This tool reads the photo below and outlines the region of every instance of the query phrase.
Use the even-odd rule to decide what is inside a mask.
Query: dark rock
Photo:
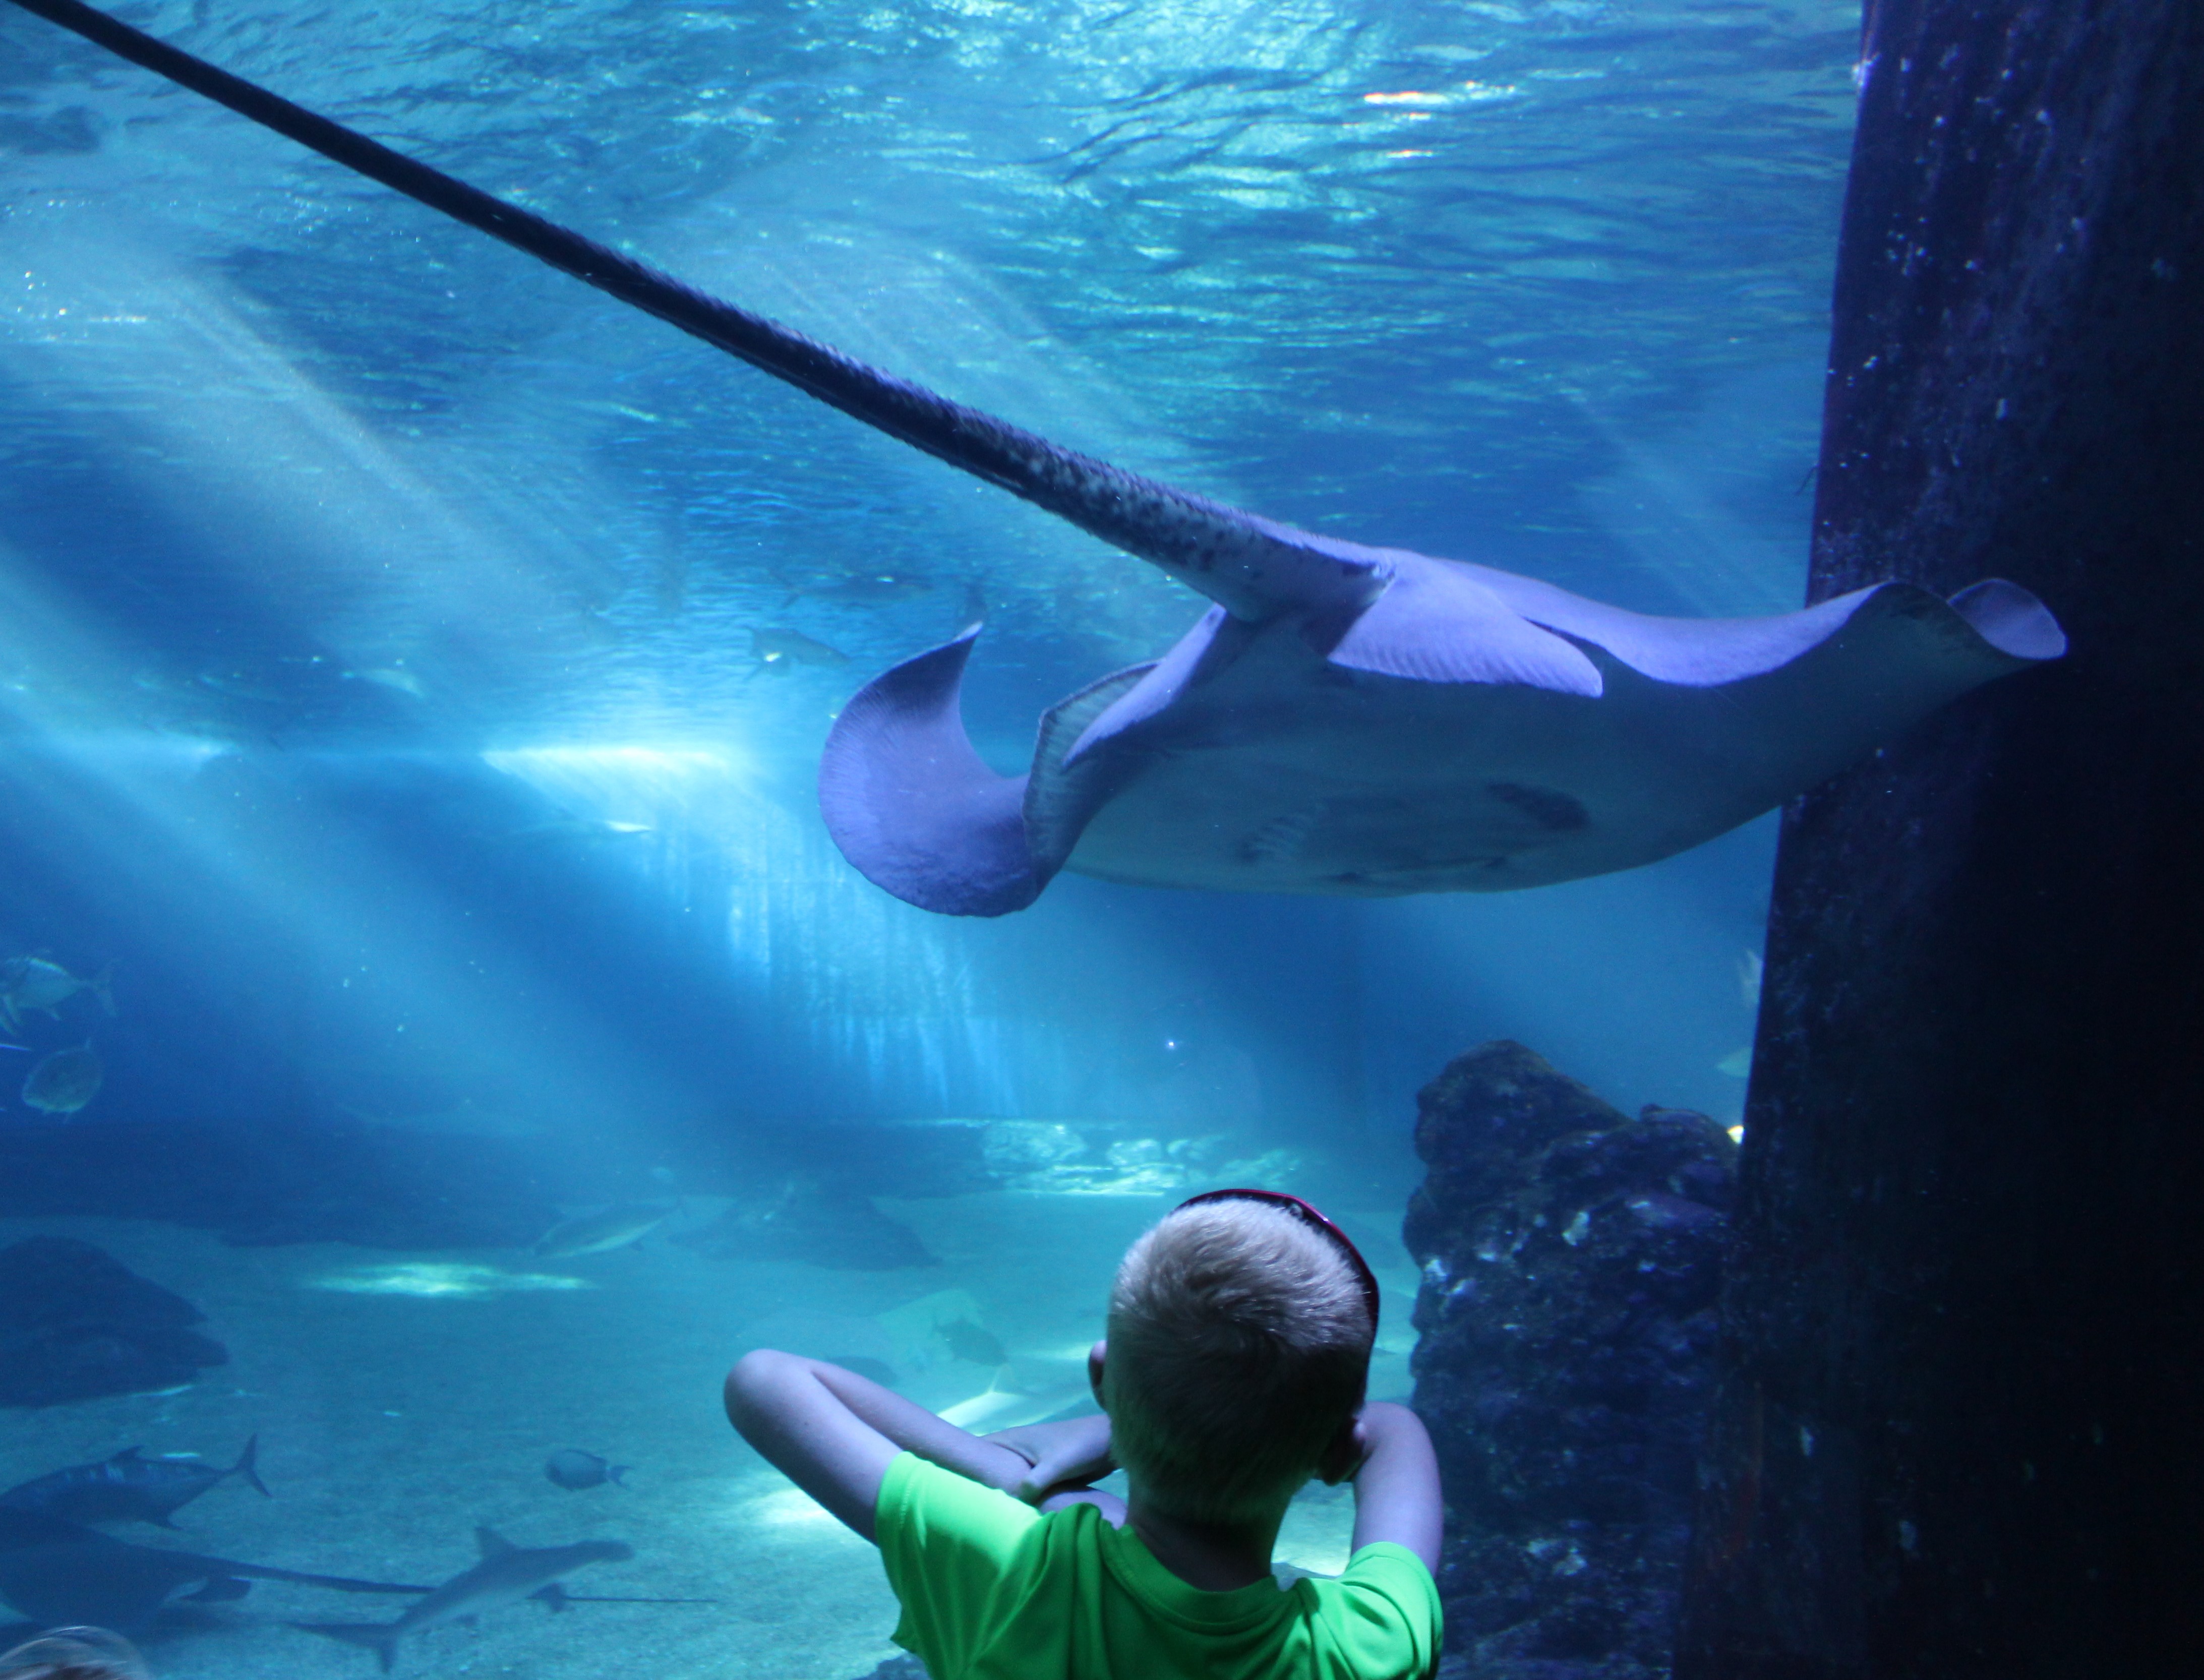
[[[0,1405],[32,1407],[174,1387],[195,1380],[199,1369],[228,1362],[225,1348],[188,1328],[204,1322],[204,1315],[181,1297],[136,1275],[96,1246],[71,1239],[40,1236],[0,1251]]]
[[[804,1175],[791,1175],[765,1195],[738,1198],[709,1225],[675,1239],[713,1257],[734,1259],[793,1261],[837,1269],[884,1270],[939,1263],[909,1228],[881,1213],[869,1198],[841,1186],[820,1183]]]
[[[1720,1264],[1736,1150],[1724,1129],[1702,1114],[1650,1107],[1632,1121],[1518,1044],[1498,1040],[1461,1056],[1420,1094],[1416,1145],[1429,1173],[1410,1203],[1403,1240],[1425,1270],[1416,1310],[1415,1406],[1432,1432],[1446,1490],[1447,1528],[1440,1582],[1446,1612],[1449,1680],[1644,1680],[1667,1674],[1676,1596],[1694,1496],[1694,1461],[1709,1395]]]

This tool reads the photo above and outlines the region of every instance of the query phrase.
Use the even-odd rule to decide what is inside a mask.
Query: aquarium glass
[[[1372,1393],[1407,1395],[1418,1271],[1401,1243],[1419,1087],[1473,1044],[1517,1038],[1629,1112],[1651,1102],[1741,1120],[1774,830],[1769,816],[1652,866],[1512,895],[1277,896],[1143,888],[1066,873],[1014,915],[951,918],[899,902],[848,866],[821,823],[815,780],[828,729],[869,679],[982,620],[963,708],[981,757],[1022,772],[1042,711],[1101,675],[1162,654],[1208,604],[1156,569],[13,7],[0,7],[0,959],[17,959],[0,1074],[0,1243],[86,1242],[205,1316],[147,1336],[151,1389],[0,1408],[0,1485],[138,1449],[252,1469],[115,1538],[315,1574],[431,1585],[474,1565],[480,1528],[526,1547],[621,1543],[562,1579],[574,1596],[703,1602],[501,1603],[407,1642],[400,1673],[858,1679],[892,1656],[893,1603],[872,1554],[729,1431],[718,1383],[735,1357],[764,1345],[847,1362],[975,1429],[1076,1411],[1117,1256],[1161,1211],[1201,1189],[1261,1184],[1310,1198],[1362,1245],[1383,1292]],[[1733,618],[1800,606],[1858,15],[1841,0],[398,0],[376,6],[153,0],[121,9],[136,26],[701,287],[1064,445],[1318,534],[1483,562],[1644,612]],[[140,1639],[157,1675],[318,1680],[374,1673],[374,1653],[293,1624],[388,1620],[407,1603],[267,1578],[167,1607]],[[1343,1564],[1348,1496],[1316,1488],[1290,1513],[1280,1556],[1312,1571]]]

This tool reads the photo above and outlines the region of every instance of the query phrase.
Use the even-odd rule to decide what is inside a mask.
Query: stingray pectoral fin
[[[1151,690],[1174,656],[1124,669],[1099,679],[1058,704],[1043,715],[1024,800],[1025,826],[1037,876],[1045,883],[1063,867],[1092,818],[1119,789],[1128,755],[1106,749],[1118,732],[1113,730],[1098,737],[1098,728]],[[1140,716],[1149,715],[1169,701],[1167,696]],[[1212,610],[1212,618],[1223,619],[1222,608]]]
[[[1573,642],[1528,620],[1488,587],[1460,569],[1419,556],[1400,555],[1391,580],[1372,603],[1354,614],[1324,653],[1332,664],[1360,671],[1436,683],[1516,684],[1596,698],[1604,691],[1599,669]],[[1319,640],[1325,632],[1320,618],[1311,624]]]
[[[1710,689],[1747,680],[1790,665],[1847,630],[1856,615],[1873,602],[1885,613],[1893,603],[1879,599],[1889,585],[1872,586],[1828,599],[1793,612],[1745,618],[1677,618],[1642,614],[1571,594],[1543,582],[1462,562],[1437,563],[1476,581],[1532,623],[1597,648],[1636,671],[1665,683]],[[1928,615],[1957,636],[1951,649],[1962,658],[1984,653],[2023,664],[2057,657],[2065,650],[2065,638],[2053,616],[2030,592],[2002,579],[1988,579],[1964,589]],[[1934,599],[1917,589],[1917,607]]]
[[[1213,606],[1162,659],[1106,677],[1061,703],[1045,719],[1036,762],[1074,763],[1089,752],[1167,708],[1184,691],[1231,620],[1226,607]],[[1079,720],[1076,731],[1066,732],[1052,751],[1049,744],[1052,725],[1075,718]],[[1086,703],[1108,686],[1111,698],[1099,707]],[[1119,686],[1119,678],[1136,675],[1137,681]]]
[[[895,667],[866,685],[844,708],[827,739],[818,779],[821,807],[830,834],[846,859],[874,884],[915,907],[945,914],[994,916],[1022,908],[1036,898],[1046,878],[1037,875],[1026,836],[1022,807],[1028,778],[998,776],[974,751],[962,724],[959,701],[963,673],[978,625],[952,641]]]
[[[1747,777],[1757,797],[1771,803],[1813,786],[1972,689],[2059,655],[2065,641],[2055,621],[2034,597],[2014,585],[1998,582],[1963,591],[1949,602],[1911,583],[1888,583],[1865,591],[1841,629],[1784,667],[1728,687],[1720,713],[1704,714],[1694,726],[1702,748],[1724,754],[1732,772],[1757,761],[1761,774]],[[1746,724],[1757,749],[1727,732],[1733,723]],[[1671,695],[1690,693],[1693,685],[1656,685]]]
[[[1968,587],[1946,600],[1912,584],[1894,583],[1872,587],[1850,621],[1828,644],[1832,650],[1846,650],[1867,683],[1858,700],[1867,708],[1884,703],[1916,704],[1923,713],[1984,683],[2064,655],[2067,639],[2056,620],[2033,594],[2003,579],[1988,579]]]
[[[2057,620],[2040,600],[2026,589],[2000,578],[1988,578],[1970,585],[1950,597],[1947,605],[1992,648],[2012,660],[2030,663],[2060,658],[2067,650],[2067,638]]]

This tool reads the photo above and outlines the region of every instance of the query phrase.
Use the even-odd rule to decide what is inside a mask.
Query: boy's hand
[[[1435,1575],[1439,1566],[1443,1504],[1437,1461],[1424,1425],[1412,1411],[1391,1402],[1375,1402],[1364,1405],[1353,1429],[1340,1432],[1354,1444],[1358,1455],[1349,1470],[1355,1482],[1356,1517],[1351,1546],[1354,1550],[1379,1541],[1396,1543],[1414,1553]]]
[[[1082,1488],[1117,1468],[1111,1456],[1108,1418],[1099,1413],[1089,1417],[1022,1426],[992,1433],[981,1438],[987,1444],[1004,1448],[1025,1462],[1027,1472],[1003,1488],[1022,1500],[1040,1506],[1053,1492]]]
[[[1318,1467],[1317,1477],[1327,1486],[1335,1486],[1354,1478],[1369,1456],[1372,1443],[1360,1411],[1347,1427],[1339,1431],[1327,1445]]]

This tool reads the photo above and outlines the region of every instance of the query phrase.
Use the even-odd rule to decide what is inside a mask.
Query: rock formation
[[[190,1328],[204,1321],[204,1314],[180,1296],[138,1275],[92,1244],[66,1238],[38,1236],[0,1250],[0,1406],[48,1406],[105,1395],[154,1390],[193,1381],[201,1368],[227,1363],[227,1350]]]
[[[1677,1587],[1694,1497],[1693,1468],[1709,1387],[1721,1252],[1736,1151],[1725,1130],[1703,1114],[1653,1107],[1632,1120],[1520,1044],[1497,1040],[1460,1056],[1420,1093],[1416,1142],[1429,1174],[1410,1204],[1403,1239],[1425,1272],[1416,1310],[1415,1406],[1431,1430],[1446,1487],[1447,1526],[1442,1571],[1449,1680],[1646,1680],[1668,1672]]]

